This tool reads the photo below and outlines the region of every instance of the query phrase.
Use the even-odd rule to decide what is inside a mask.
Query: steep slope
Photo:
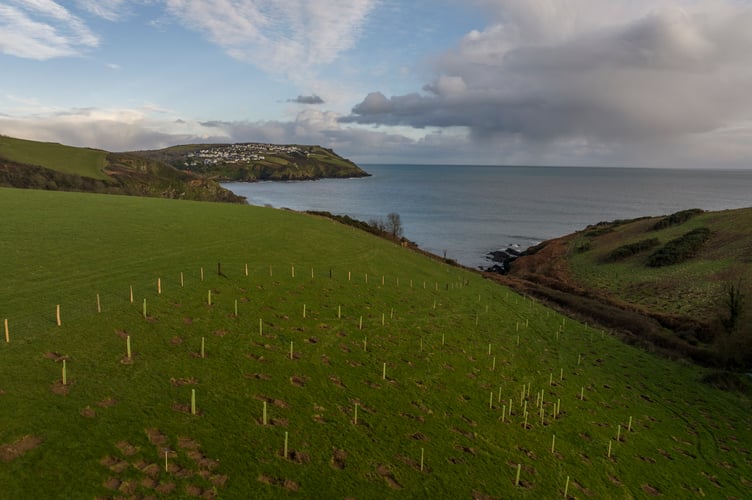
[[[513,263],[509,277],[519,288],[551,300],[609,327],[625,332],[635,342],[646,342],[659,349],[686,356],[706,364],[746,367],[752,362],[752,331],[746,326],[752,299],[752,208],[717,212],[690,210],[667,216],[601,223],[574,234],[546,242],[532,249]],[[743,308],[744,321],[740,317],[733,329],[724,327],[724,320],[729,314],[727,299],[734,289],[749,299]]]
[[[121,153],[114,153],[86,148],[77,148],[60,144],[31,141],[0,136],[0,186],[23,188],[130,195],[169,198],[242,203],[245,199],[223,188],[216,182],[188,172],[179,171],[167,165],[137,156]]]

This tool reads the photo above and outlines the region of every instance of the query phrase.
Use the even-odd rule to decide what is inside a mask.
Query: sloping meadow
[[[701,369],[655,358],[483,279],[477,274],[432,261],[386,241],[318,217],[265,208],[124,197],[0,189],[3,220],[0,244],[0,316],[6,337],[0,339],[0,496],[39,498],[182,496],[186,497],[259,498],[289,495],[323,498],[445,497],[449,498],[566,497],[746,497],[752,492],[752,436],[749,400],[700,385]]]

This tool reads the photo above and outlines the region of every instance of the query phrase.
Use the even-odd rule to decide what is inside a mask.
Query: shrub
[[[621,246],[617,248],[608,254],[605,259],[608,262],[612,262],[619,261],[653,248],[661,244],[657,238],[650,238],[633,243]]]
[[[689,232],[680,237],[670,241],[649,256],[646,264],[650,267],[661,267],[680,263],[694,256],[702,247],[710,237],[711,233],[709,229],[702,227]]]
[[[689,209],[672,214],[660,220],[653,226],[653,230],[661,230],[672,226],[679,225],[698,215],[703,213],[703,210],[699,209]]]

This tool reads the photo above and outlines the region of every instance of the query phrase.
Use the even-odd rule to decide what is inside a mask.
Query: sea
[[[405,236],[423,249],[473,268],[489,267],[488,252],[509,248],[523,250],[542,241],[574,232],[598,222],[668,214],[691,208],[717,211],[752,206],[752,170],[692,170],[631,168],[438,165],[402,165],[370,164],[361,167],[372,175],[364,178],[282,182],[224,183],[223,186],[247,198],[250,204],[303,211],[325,211],[366,221],[385,218],[390,212],[399,214]]]

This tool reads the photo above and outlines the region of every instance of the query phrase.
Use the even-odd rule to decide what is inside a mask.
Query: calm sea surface
[[[230,183],[222,184],[237,194],[248,197],[249,203],[298,210],[318,210],[347,215],[360,220],[383,218],[392,211],[400,214],[406,237],[427,251],[452,258],[465,265],[474,267],[488,265],[485,255],[490,251],[514,245],[525,248],[543,240],[567,234],[601,221],[666,214],[689,208],[717,210],[752,206],[752,171],[717,171],[567,167],[511,167],[400,165],[364,165],[372,178],[291,182]]]

